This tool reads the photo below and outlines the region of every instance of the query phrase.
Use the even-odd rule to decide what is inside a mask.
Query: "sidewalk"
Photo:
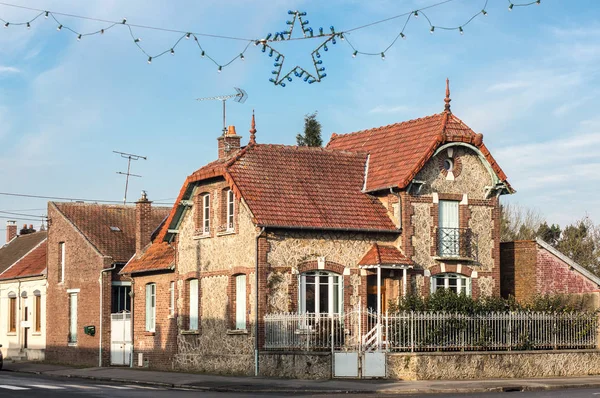
[[[326,393],[384,393],[407,394],[444,393],[473,393],[511,391],[528,391],[551,390],[569,388],[600,388],[600,376],[538,379],[504,379],[482,380],[434,381],[346,380],[342,379],[328,380],[317,380],[279,379],[255,377],[236,377],[170,372],[164,372],[125,368],[78,368],[34,362],[21,362],[19,363],[4,363],[4,370],[9,371],[31,373],[57,377],[70,377],[106,381],[123,382],[181,388],[188,388],[209,391],[236,392],[248,392],[311,393],[315,394]]]

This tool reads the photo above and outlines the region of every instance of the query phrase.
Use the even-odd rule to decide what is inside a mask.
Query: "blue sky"
[[[192,40],[181,41],[174,56],[168,54],[148,64],[122,25],[101,34],[79,40],[50,19],[39,18],[28,31],[23,25],[0,28],[0,173],[0,192],[110,200],[122,200],[125,179],[115,171],[125,171],[127,164],[113,150],[142,154],[149,159],[134,162],[131,171],[144,177],[130,181],[128,199],[135,200],[144,188],[152,201],[173,202],[186,176],[217,156],[216,139],[222,127],[220,102],[196,102],[194,98],[235,93],[234,87],[244,88],[250,96],[245,104],[228,103],[228,124],[234,124],[246,143],[251,113],[255,108],[259,143],[294,144],[305,114],[318,110],[325,142],[333,132],[344,133],[416,118],[442,111],[446,76],[451,79],[452,111],[477,132],[482,132],[486,143],[519,193],[503,200],[538,209],[549,221],[567,224],[587,214],[598,224],[600,220],[599,171],[600,119],[599,109],[600,4],[593,0],[564,1],[542,0],[541,6],[517,7],[509,13],[507,1],[489,0],[487,17],[480,16],[464,28],[464,34],[438,29],[432,35],[423,16],[409,21],[406,36],[387,52],[385,62],[378,56],[352,58],[352,48],[340,41],[322,56],[328,77],[312,85],[295,80],[284,88],[269,84],[273,60],[252,45],[240,60],[218,73],[215,65],[200,55]],[[305,11],[313,29],[333,25],[339,32],[432,4],[437,1],[204,1],[104,1],[14,0],[14,4],[111,20],[126,18],[130,23],[244,38],[262,38],[269,32],[285,30],[288,9]],[[347,34],[354,45],[366,52],[380,53],[402,29],[404,17]],[[482,8],[484,0],[456,0],[425,12],[434,25],[458,26]],[[207,53],[223,64],[240,53],[246,42],[198,36]],[[170,48],[181,34],[134,28],[134,33],[151,54]],[[319,43],[318,39],[276,44],[290,62],[310,67],[310,53]],[[0,210],[8,211],[46,208],[46,200],[0,196]],[[104,28],[107,24],[58,16],[63,25],[85,32]],[[0,18],[16,22],[32,18],[37,13],[0,5]],[[44,210],[26,211],[32,214],[45,214]]]

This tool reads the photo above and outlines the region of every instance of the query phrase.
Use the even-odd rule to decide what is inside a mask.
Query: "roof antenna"
[[[444,111],[448,113],[451,113],[450,106],[450,102],[451,100],[450,97],[449,80],[447,77],[446,82],[446,96],[444,100],[445,104]]]
[[[238,92],[235,94],[228,95],[209,97],[201,98],[197,98],[196,101],[214,100],[218,100],[222,101],[223,123],[223,136],[225,136],[227,132],[226,121],[226,101],[231,98],[234,98],[234,101],[240,103],[244,103],[248,96],[246,92],[242,89],[235,87],[233,88]]]
[[[131,160],[137,160],[141,159],[146,160],[148,159],[144,156],[132,154],[120,152],[118,151],[112,151],[115,152],[113,153],[120,154],[122,158],[124,158],[128,159],[128,165],[127,172],[121,172],[117,171],[116,174],[126,175],[125,193],[123,203],[125,206],[126,202],[128,187],[128,181],[130,176],[138,177],[142,177],[143,176],[131,173],[130,172]]]

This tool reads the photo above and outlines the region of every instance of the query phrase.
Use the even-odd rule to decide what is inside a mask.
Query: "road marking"
[[[11,390],[29,390],[29,388],[16,386],[6,385],[0,385],[0,388]]]
[[[84,385],[79,385],[67,384],[62,385],[65,387],[69,387],[83,389],[92,389],[97,390],[98,388],[99,387]]]
[[[125,390],[129,390],[133,388],[129,387],[120,386],[108,385],[97,385],[95,386],[102,387],[116,389]]]
[[[39,384],[37,385],[28,385],[31,387],[46,389],[56,390],[65,389],[65,387],[54,385],[49,385]]]
[[[136,385],[126,385],[124,386],[129,387],[139,389],[158,390],[162,388],[146,386]]]

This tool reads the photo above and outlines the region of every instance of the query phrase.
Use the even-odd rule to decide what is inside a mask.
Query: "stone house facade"
[[[52,316],[47,318],[47,341],[46,358],[51,361],[90,366],[106,366],[112,363],[111,314],[131,312],[131,282],[117,274],[123,266],[135,253],[137,247],[144,246],[144,239],[149,243],[151,234],[165,218],[168,209],[160,208],[152,209],[147,226],[137,223],[139,209],[132,206],[106,205],[87,203],[70,203],[48,202],[48,213],[47,274],[48,280],[47,305],[54,310]],[[124,364],[129,364],[131,358],[127,358]]]
[[[529,240],[509,242],[502,242],[500,246],[501,254],[501,293],[503,297],[513,296],[519,301],[528,301],[536,295],[551,294],[578,294],[598,292],[600,287],[600,278],[584,268],[538,237],[536,240]]]
[[[12,359],[24,358],[30,360],[43,360],[46,344],[46,264],[47,232],[43,231],[35,232],[31,226],[23,229],[30,233],[17,235],[15,224],[10,222],[7,226],[7,243],[0,248],[0,341],[3,356]]]
[[[136,276],[136,270],[155,269],[163,275],[173,271],[176,282],[176,349],[169,368],[217,373],[254,374],[260,361],[269,362],[262,352],[265,314],[283,312],[329,314],[370,307],[384,312],[388,303],[410,293],[426,295],[442,287],[478,297],[500,294],[499,196],[514,192],[484,143],[482,138],[451,113],[448,88],[443,112],[428,117],[344,135],[333,135],[326,148],[317,148],[256,144],[253,115],[248,146],[241,147],[241,138],[232,126],[218,140],[219,158],[189,175],[167,220],[148,250],[160,255],[132,262],[121,271],[133,278],[136,286],[152,281],[145,275]],[[142,311],[152,307],[139,304],[134,317],[153,318]],[[164,329],[171,330],[171,320],[163,317]],[[162,359],[149,367],[169,367]],[[163,250],[167,244],[173,251]]]

